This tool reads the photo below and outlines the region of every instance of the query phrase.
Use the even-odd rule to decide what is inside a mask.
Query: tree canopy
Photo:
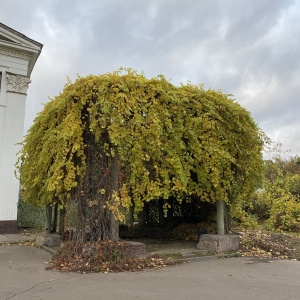
[[[35,205],[45,205],[59,202],[62,206],[70,201],[84,199],[87,206],[93,206],[100,199],[114,214],[116,218],[122,218],[120,207],[129,208],[133,203],[136,210],[142,209],[143,202],[155,199],[167,199],[171,196],[181,200],[192,195],[198,197],[200,201],[209,201],[214,202],[221,199],[230,203],[249,194],[259,185],[263,169],[262,151],[264,142],[264,135],[252,118],[249,112],[233,100],[230,95],[211,89],[205,90],[203,85],[186,84],[178,87],[173,85],[162,76],[150,79],[130,69],[121,69],[115,72],[96,76],[78,77],[74,83],[68,82],[61,93],[45,104],[44,108],[36,117],[23,142],[19,157],[18,166],[24,200]]]

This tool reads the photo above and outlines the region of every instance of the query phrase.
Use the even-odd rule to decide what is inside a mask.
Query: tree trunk
[[[81,242],[83,243],[85,242],[86,228],[86,214],[85,199],[82,198],[84,197],[79,196],[78,200],[77,219],[77,231],[76,233],[77,235],[76,239]]]
[[[64,235],[65,229],[65,218],[66,210],[64,206],[62,209],[60,209],[59,227],[59,233],[60,235]]]
[[[51,232],[54,233],[56,233],[57,229],[58,212],[58,203],[56,202],[54,206],[54,210],[53,223],[53,227],[51,228]]]
[[[119,158],[118,153],[116,148],[115,151],[115,156],[112,157],[111,166],[111,199],[114,192],[118,193],[119,189]],[[110,216],[111,230],[111,239],[117,241],[119,240],[119,220],[115,219],[114,215],[111,212]]]
[[[129,227],[133,227],[134,223],[134,205],[132,204],[129,209],[128,218],[127,222]]]
[[[231,206],[228,204],[226,204],[225,207],[225,230],[227,234],[231,234],[232,232],[231,214]]]

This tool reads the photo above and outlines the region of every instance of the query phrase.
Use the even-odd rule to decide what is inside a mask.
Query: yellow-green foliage
[[[300,203],[299,199],[300,193],[300,166],[297,157],[284,160],[277,156],[273,160],[265,161],[266,172],[262,190],[258,190],[252,195],[251,200],[238,205],[240,214],[235,214],[238,219],[244,223],[247,223],[250,219],[255,220],[259,223],[263,223],[268,229],[276,230],[278,229],[288,231],[296,231],[300,229]]]
[[[293,230],[300,230],[300,204],[299,200],[300,192],[299,185],[300,187],[300,167],[298,161],[298,157],[291,158],[287,160],[281,159],[277,157],[272,161],[267,161],[267,168],[268,171],[264,186],[265,188],[260,198],[266,196],[263,200],[270,209],[269,218],[267,221],[267,225],[272,229]]]
[[[279,229],[287,231],[296,231],[300,229],[300,207],[299,198],[291,193],[288,189],[285,183],[281,182],[279,180],[272,183],[270,181],[266,181],[265,185],[265,189],[259,192],[257,196],[260,205],[265,206],[264,210],[268,212],[265,220],[265,224],[268,229]]]
[[[189,84],[175,87],[162,76],[150,79],[129,69],[97,76],[79,77],[74,83],[68,82],[61,94],[57,96],[46,104],[42,112],[38,114],[23,143],[18,165],[25,200],[36,205],[44,205],[57,201],[64,203],[69,200],[85,178],[87,163],[85,137],[88,133],[94,135],[96,142],[104,149],[106,157],[114,157],[116,150],[121,161],[122,183],[120,189],[113,196],[115,203],[128,207],[133,200],[136,210],[143,206],[143,201],[174,196],[181,199],[190,195],[197,195],[200,201],[215,201],[219,199],[234,201],[238,196],[250,194],[257,185],[261,178],[263,163],[261,154],[264,136],[247,111],[228,96],[217,91]],[[109,139],[101,140],[106,133]],[[102,189],[98,193],[106,193]]]

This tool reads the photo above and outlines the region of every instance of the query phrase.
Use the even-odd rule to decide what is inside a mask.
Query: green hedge
[[[45,208],[43,207],[35,207],[27,203],[25,203],[20,197],[18,204],[18,212],[17,216],[18,226],[20,228],[40,228],[44,227],[45,221]]]

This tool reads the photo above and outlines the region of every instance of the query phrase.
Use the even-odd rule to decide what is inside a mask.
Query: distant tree
[[[124,221],[124,211],[133,206],[136,212],[141,210],[145,201],[174,197],[180,201],[193,195],[198,197],[199,201],[207,201],[214,202],[220,199],[230,204],[252,193],[261,181],[263,168],[262,152],[264,136],[247,111],[228,96],[220,92],[189,84],[175,87],[162,76],[150,79],[129,69],[103,75],[95,76],[79,77],[74,83],[68,82],[61,93],[45,105],[43,111],[38,114],[23,142],[18,164],[24,200],[36,205],[53,205],[58,202],[62,207],[71,202],[76,204],[78,215],[77,238],[83,241],[86,237],[86,231],[96,232],[94,239],[104,239],[117,238],[116,224],[114,220]]]

